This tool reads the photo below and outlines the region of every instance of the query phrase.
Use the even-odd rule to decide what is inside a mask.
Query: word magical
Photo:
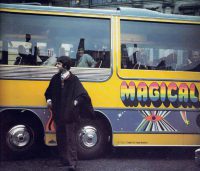
[[[126,81],[122,81],[120,89],[121,91],[120,93],[121,99],[125,106],[138,106],[139,103],[142,107],[146,106],[148,107],[152,105],[155,107],[159,107],[163,104],[165,107],[169,107],[171,103],[173,107],[177,108],[181,106],[185,108],[190,107],[196,107],[196,108],[200,107],[199,94],[197,87],[194,83],[186,84],[188,83],[182,83],[178,84],[174,82],[164,83],[166,82],[157,83],[159,82],[151,82],[147,84],[146,82],[138,82],[137,87],[135,82],[131,81],[128,84]]]

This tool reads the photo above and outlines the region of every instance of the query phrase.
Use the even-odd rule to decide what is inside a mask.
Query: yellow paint
[[[113,134],[113,146],[189,146],[200,146],[200,135],[198,134]],[[52,146],[56,145],[58,143],[53,143],[55,144],[49,143],[52,141],[56,142],[56,134],[48,133],[45,136],[45,143]]]
[[[46,133],[45,136],[45,144],[50,145],[48,146],[53,146],[57,145],[56,138],[56,134],[54,133]]]
[[[116,146],[158,146],[175,146],[194,145],[200,145],[200,134],[148,134],[142,133],[144,134],[113,134],[113,145]]]
[[[46,106],[46,102],[44,98],[44,93],[48,85],[48,82],[42,81],[38,81],[18,80],[0,80],[0,106],[36,106]]]
[[[33,14],[49,15],[63,16],[67,16],[80,17],[87,17],[100,18],[98,17],[103,18],[110,18],[112,17],[104,14],[91,14],[93,15],[89,14],[79,13],[68,12],[64,12],[50,11],[44,11],[34,10],[36,11],[32,10],[28,10],[22,9],[24,10],[18,9],[6,9],[2,8],[1,7],[0,12],[7,12],[18,13]]]
[[[175,23],[190,24],[200,24],[200,22],[193,21],[183,20],[166,19],[154,18],[150,18],[136,17],[121,17],[121,19],[128,20],[143,21],[159,22],[170,23]]]
[[[200,134],[185,134],[183,135],[184,145],[189,145],[187,146],[192,145],[200,145]]]
[[[17,80],[0,80],[0,106],[30,106],[34,107],[41,106],[46,106],[46,102],[44,96],[45,91],[48,86],[49,82],[47,81],[39,81]],[[84,86],[88,91],[92,99],[92,100],[94,107],[113,108],[126,108],[121,100],[120,95],[120,88],[122,80],[118,79],[117,78],[116,74],[113,74],[113,77],[109,80],[105,82],[91,82],[83,83]],[[200,93],[200,83],[195,83],[197,86]],[[148,86],[152,81],[145,81],[145,82]],[[149,107],[145,106],[145,108],[154,108],[153,104]],[[133,81],[136,83],[136,87],[140,81]],[[162,105],[159,107],[165,109],[165,106]],[[137,108],[143,108],[140,104]],[[169,108],[173,108],[172,104],[171,106],[170,104]],[[170,83],[168,82],[164,82],[168,85]],[[181,84],[176,82],[178,86],[179,85]],[[180,108],[184,109],[181,105]],[[126,82],[129,83],[129,81]],[[163,81],[158,82],[159,83]]]
[[[145,70],[145,72],[141,70],[137,70],[123,69],[118,69],[119,77],[127,79],[131,79],[136,78],[134,79],[139,79],[144,78],[142,79],[147,79],[164,80],[162,79],[169,80],[174,80],[175,82],[179,80],[190,80],[197,81],[200,77],[200,73],[198,72],[193,72],[192,75],[190,71],[190,73],[178,71],[174,72],[168,71],[164,71],[160,72],[155,70]],[[118,61],[119,63],[121,62],[119,61]]]

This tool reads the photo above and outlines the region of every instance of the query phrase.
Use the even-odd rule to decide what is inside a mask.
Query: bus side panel
[[[107,116],[111,123],[113,134],[113,145],[118,146],[125,145],[123,146],[136,145],[175,145],[200,145],[200,128],[197,123],[198,117],[199,112],[189,111],[172,111],[158,110],[160,111],[153,110],[149,110],[121,109],[106,109],[102,110]]]

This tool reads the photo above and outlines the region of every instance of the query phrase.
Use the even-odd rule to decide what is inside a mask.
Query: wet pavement
[[[114,148],[110,153],[105,156],[101,158],[90,160],[78,160],[78,166],[77,171],[199,171],[200,167],[195,164],[194,157],[194,152],[195,148],[186,148],[178,147],[174,148],[168,147],[162,147],[164,148],[159,147],[131,148]],[[57,151],[55,147],[48,147],[44,149],[41,149],[40,153],[36,154],[36,156],[31,158],[26,158],[22,160],[6,161],[1,161],[0,168],[1,171],[47,171],[45,170],[52,171],[57,171],[67,170],[67,168],[61,168],[57,166],[59,162],[57,156]]]

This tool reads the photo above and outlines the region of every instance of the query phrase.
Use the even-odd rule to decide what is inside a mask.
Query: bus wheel
[[[36,144],[38,137],[36,134],[37,133],[33,126],[32,125],[22,121],[20,123],[20,121],[15,123],[9,124],[4,126],[3,133],[3,154],[5,159],[12,159],[25,158],[25,157],[33,155],[35,152],[37,144],[36,146]]]
[[[78,155],[80,159],[90,159],[98,157],[104,154],[108,145],[109,135],[105,125],[103,122],[103,120],[97,120],[93,121],[83,121],[80,126],[78,130],[77,136],[78,140]]]

